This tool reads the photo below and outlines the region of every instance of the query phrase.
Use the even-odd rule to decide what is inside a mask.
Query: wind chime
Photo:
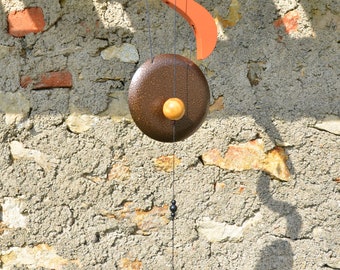
[[[197,65],[189,59],[178,54],[176,50],[177,27],[176,17],[178,13],[183,16],[192,27],[196,38],[197,59],[201,60],[207,58],[214,50],[217,40],[217,28],[214,19],[205,8],[193,0],[161,0],[175,10],[174,30],[174,53],[170,54],[153,55],[152,44],[150,16],[148,0],[145,1],[149,35],[150,59],[141,65],[133,76],[129,89],[128,99],[131,115],[136,125],[144,134],[157,141],[174,143],[185,139],[194,133],[202,124],[208,112],[210,97],[209,85],[203,73]],[[175,218],[177,210],[175,195],[175,146],[173,150],[172,187],[172,198],[170,209],[172,224],[172,269],[174,269]]]

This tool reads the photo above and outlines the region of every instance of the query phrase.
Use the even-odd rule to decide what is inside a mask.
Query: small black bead
[[[171,218],[174,219],[176,215],[173,211],[171,214]]]
[[[170,207],[170,211],[173,213],[175,213],[177,210],[177,206],[174,204],[173,203]]]
[[[176,205],[176,200],[172,200],[171,203],[172,205]]]

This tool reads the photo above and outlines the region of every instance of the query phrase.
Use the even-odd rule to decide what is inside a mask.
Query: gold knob
[[[184,116],[185,112],[185,106],[182,100],[178,98],[170,98],[164,103],[163,108],[163,113],[166,118],[170,120],[179,120]]]

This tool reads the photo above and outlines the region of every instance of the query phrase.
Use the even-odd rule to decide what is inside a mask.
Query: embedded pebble
[[[314,125],[316,126],[313,126],[317,129],[325,131],[332,133],[336,135],[340,135],[340,117],[335,115],[328,115],[320,122]]]
[[[115,46],[111,46],[105,49],[101,52],[101,57],[105,60],[110,60],[114,58],[118,58],[120,61],[130,63],[137,63],[139,60],[139,55],[137,50],[135,46],[131,44],[125,43],[123,45],[119,47]]]
[[[99,121],[98,117],[93,116],[89,115],[82,114],[82,115],[75,114],[71,114],[66,120],[66,124],[70,131],[74,133],[79,134],[85,132],[91,128]]]
[[[0,92],[0,112],[4,112],[5,114],[5,121],[7,125],[12,125],[10,124],[18,123],[22,120],[28,116],[31,107],[30,104],[29,100],[26,99],[25,96],[20,93]]]

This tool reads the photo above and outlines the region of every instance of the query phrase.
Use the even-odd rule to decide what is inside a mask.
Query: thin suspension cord
[[[175,197],[175,138],[176,140],[175,133],[175,122],[174,120],[173,127],[173,151],[172,170],[172,198],[170,210],[171,210],[172,224],[172,229],[171,227],[172,233],[172,255],[171,262],[172,270],[176,269],[175,268],[175,217],[177,209]]]
[[[187,99],[186,108],[186,113],[188,113],[190,109],[189,107],[189,103],[188,101],[190,100],[189,93],[189,64],[187,64],[186,69],[186,101]],[[194,43],[192,33],[190,38],[189,36],[190,47],[189,56],[190,61],[192,59],[193,45]]]
[[[174,13],[174,42],[173,46],[174,62],[174,81],[173,92],[173,96],[176,97],[176,63],[177,45],[177,1],[175,0]]]
[[[172,213],[172,270],[176,269],[175,268],[175,216],[177,208],[176,204],[175,195],[176,190],[175,189],[175,160],[176,146],[175,141],[176,143],[176,121],[173,121],[172,127],[173,139],[173,150],[172,171],[172,198],[171,205],[170,209]],[[174,53],[174,72],[173,77],[174,75],[173,82],[173,97],[176,97],[176,64],[177,42],[177,1],[175,0],[174,13]]]
[[[172,255],[171,262],[172,270],[176,269],[175,268],[175,219],[177,208],[175,197],[176,190],[175,189],[175,183],[176,179],[175,175],[175,171],[176,163],[175,165],[176,143],[176,121],[173,121],[172,125],[173,143],[172,169],[172,199],[170,208],[171,212],[172,222]],[[177,26],[177,22],[176,15],[177,17],[176,8],[176,0],[175,1],[175,6],[174,11],[175,9],[174,32],[174,40],[175,38],[174,47],[174,69],[173,92],[173,96],[176,97],[176,58]],[[187,100],[189,100],[188,93],[189,84],[188,80],[189,76],[189,65],[187,65],[186,76],[186,86]],[[190,60],[192,56],[193,46],[193,41],[191,38],[190,47]]]
[[[150,54],[151,62],[153,62],[153,48],[152,41],[151,26],[151,22],[150,13],[149,4],[148,0],[145,0],[146,11],[147,19],[148,32],[149,44]]]

